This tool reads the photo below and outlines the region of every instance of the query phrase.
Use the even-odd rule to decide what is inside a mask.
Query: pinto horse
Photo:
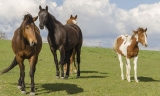
[[[73,52],[70,58],[70,73],[72,73],[72,69],[76,74],[77,70],[77,69],[75,61],[75,57],[76,51],[75,53],[75,49],[74,47]],[[68,19],[66,24],[77,24],[76,18],[77,20],[77,14],[75,17],[71,15],[70,18],[71,19]],[[67,65],[66,63],[64,66],[64,73],[66,73]],[[74,61],[74,70],[72,66],[72,65]]]
[[[12,39],[12,47],[13,51],[15,54],[16,55],[13,61],[10,66],[2,71],[1,74],[5,73],[9,71],[13,68],[18,64],[19,64],[20,72],[20,76],[18,82],[18,88],[21,89],[21,93],[24,94],[26,94],[24,78],[25,76],[25,67],[24,63],[23,63],[25,59],[29,59],[28,60],[30,64],[30,72],[31,84],[31,88],[30,95],[35,95],[34,78],[34,74],[36,70],[36,66],[38,58],[38,54],[40,53],[42,45],[42,40],[40,34],[40,32],[38,28],[35,24],[34,21],[36,21],[38,17],[38,16],[33,18],[30,14],[26,14],[24,17],[23,21],[20,26],[20,27],[15,30],[14,35]]]
[[[38,14],[39,15],[39,19],[40,23],[39,25],[40,29],[44,29],[44,25],[48,30],[48,35],[47,39],[50,46],[50,49],[54,57],[54,61],[56,66],[56,77],[59,78],[60,76],[58,61],[57,56],[56,50],[58,50],[59,48],[60,54],[60,61],[59,63],[61,67],[61,78],[67,78],[68,78],[69,74],[70,62],[70,57],[74,48],[75,48],[77,57],[78,68],[77,75],[78,79],[80,76],[80,58],[82,42],[82,34],[81,29],[77,26],[79,25],[73,24],[68,24],[64,25],[57,20],[53,15],[48,12],[48,6],[44,9],[43,10],[41,6],[39,6],[39,10],[40,10]],[[67,64],[67,71],[65,77],[64,77],[64,73],[63,66],[66,62]]]
[[[147,47],[148,46],[147,39],[147,34],[146,36],[147,27],[146,29],[140,28],[138,28],[137,31],[133,31],[133,35],[132,36],[126,35],[121,35],[117,37],[114,43],[114,45],[113,49],[117,52],[119,61],[120,63],[121,72],[121,76],[122,80],[124,80],[123,67],[122,56],[126,57],[126,73],[127,71],[126,76],[129,83],[130,81],[130,69],[131,71],[130,60],[132,58],[134,58],[134,62],[133,60],[134,66],[134,77],[136,82],[139,82],[137,78],[137,66],[138,54],[139,50],[138,43],[140,42],[143,46]]]

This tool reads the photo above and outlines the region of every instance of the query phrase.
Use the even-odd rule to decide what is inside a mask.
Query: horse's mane
[[[53,15],[48,12],[48,14],[51,18],[49,19],[53,19],[48,21],[48,22],[52,24],[53,22],[54,21],[59,24],[64,25],[56,19]]]
[[[137,32],[144,32],[146,30],[140,27],[138,29],[137,27]],[[131,38],[135,37],[135,36],[134,32],[131,37]]]
[[[23,21],[27,20],[26,21],[26,23],[25,21],[24,26],[34,22],[33,19],[32,15],[29,13],[28,13],[24,15]]]

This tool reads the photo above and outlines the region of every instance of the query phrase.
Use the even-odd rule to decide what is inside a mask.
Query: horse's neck
[[[65,26],[57,20],[56,19],[54,16],[49,13],[48,18],[48,20],[46,26],[49,31],[50,32],[55,34],[56,30],[60,28],[61,26]]]
[[[131,43],[129,47],[133,49],[133,50],[138,48],[138,42],[136,38],[135,37],[131,37]]]

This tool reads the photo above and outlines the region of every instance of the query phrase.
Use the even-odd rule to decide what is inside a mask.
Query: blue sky
[[[112,4],[112,3],[116,4],[117,7],[124,9],[129,10],[136,7],[141,4],[149,4],[158,3],[160,0],[112,0],[108,1]],[[64,0],[51,0],[56,2],[58,6],[62,5]]]
[[[83,33],[84,41],[84,45],[87,41],[88,43],[94,46],[94,45],[98,44],[93,42],[102,42],[102,46],[108,47],[112,47],[115,38],[119,35],[123,34],[127,34],[131,35],[132,34],[132,30],[136,30],[139,27],[148,28],[147,33],[148,37],[147,37],[149,45],[148,48],[154,49],[156,48],[160,49],[160,42],[159,44],[160,38],[159,39],[160,33],[160,10],[159,12],[160,6],[160,2],[157,0],[102,0],[11,0],[14,2],[10,2],[9,0],[0,0],[0,30],[4,32],[8,35],[8,37],[12,38],[15,29],[19,27],[22,21],[23,16],[28,12],[32,14],[34,16],[38,16],[39,6],[40,4],[43,8],[47,5],[48,5],[50,13],[55,16],[55,18],[61,22],[63,24],[65,24],[67,19],[69,19],[70,15],[78,15],[77,21]],[[46,29],[42,30],[41,29],[41,33],[42,37],[46,38],[47,34],[48,33]],[[36,23],[37,27],[39,24],[39,20],[37,20]],[[11,8],[13,13],[15,14],[10,14]],[[18,4],[13,1],[19,2]]]
[[[141,4],[149,4],[158,3],[160,0],[110,0],[110,3],[114,3],[118,6],[117,7],[124,9],[129,10],[136,7]]]

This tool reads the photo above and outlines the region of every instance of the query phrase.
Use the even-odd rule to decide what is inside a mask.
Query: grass
[[[77,96],[133,96],[159,96],[160,86],[160,63],[159,65],[160,57],[160,51],[150,51],[140,50],[139,54],[138,67],[138,79],[141,81],[138,83],[135,82],[133,77],[134,75],[133,64],[131,59],[131,68],[132,66],[131,75],[131,83],[128,83],[126,79],[122,82],[120,75],[120,71],[119,62],[116,53],[112,49],[102,48],[96,48],[82,47],[81,60],[81,78],[76,79],[76,74],[70,74],[69,79],[64,80],[55,78],[55,67],[52,54],[51,54],[48,43],[43,45],[36,68],[35,78],[36,88],[36,95],[41,96],[72,96],[70,95]],[[17,89],[17,83],[19,76],[19,67],[17,66],[9,72],[5,74],[0,76],[0,96],[21,96],[20,90]],[[11,41],[4,40],[0,40],[0,66],[1,64],[0,70],[2,70],[10,65],[14,57],[14,53],[12,52],[11,45]],[[25,69],[26,74],[25,79],[26,86],[27,96],[29,95],[30,87],[29,64],[27,60],[25,60],[25,65],[26,71]],[[125,65],[124,68],[125,70]]]

